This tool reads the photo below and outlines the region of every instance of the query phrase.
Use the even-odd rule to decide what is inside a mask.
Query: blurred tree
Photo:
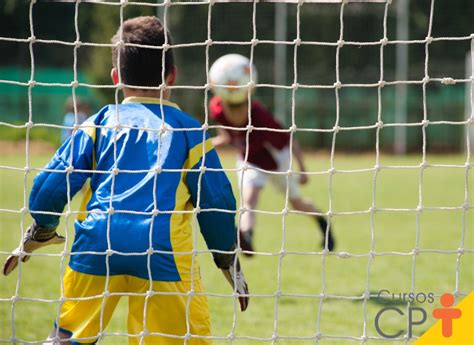
[[[85,3],[81,12],[81,17],[87,18],[87,22],[82,22],[81,31],[86,33],[87,41],[89,42],[110,44],[112,36],[115,34],[120,24],[120,6],[109,6],[101,4],[95,4]],[[112,85],[110,77],[110,73],[112,66],[111,51],[111,47],[95,47],[87,51],[89,55],[86,60],[85,68],[89,77],[94,84],[103,85]],[[124,12],[124,20],[133,17],[143,15],[155,15],[156,11],[153,7],[141,6],[127,6]],[[99,94],[103,102],[115,102],[114,98],[115,93],[113,89],[99,89]]]
[[[215,41],[250,42],[254,34],[260,40],[272,40],[274,33],[274,20],[275,4],[262,2],[256,3],[217,3],[212,6],[209,19],[209,4],[201,4],[170,6],[166,9],[168,26],[172,34],[174,43],[182,45],[174,50],[179,70],[178,85],[204,85],[206,81],[206,48],[204,43],[208,37],[208,23],[211,30],[210,37]],[[32,7],[32,14],[34,34],[37,38],[72,42],[76,40],[74,17],[77,4],[80,41],[107,44],[120,24],[120,2],[113,0],[108,4],[83,2],[79,3],[38,0]],[[301,41],[326,42],[336,42],[339,38],[341,4],[304,3],[300,8],[300,28],[297,27],[297,4],[288,4],[288,41],[294,41],[299,30]],[[336,48],[332,46],[301,44],[296,50],[296,70],[299,84],[332,84],[335,80]],[[377,41],[383,37],[383,16],[385,4],[347,3],[344,7],[344,40],[360,42]],[[440,1],[435,2],[432,37],[468,36],[474,32],[474,0],[458,0],[454,2]],[[343,46],[340,56],[340,75],[342,81],[363,83],[378,81],[380,72],[379,46]],[[470,42],[465,40],[453,42],[433,42],[429,48],[430,59],[429,64],[429,76],[449,76],[462,77],[464,73],[464,57]],[[0,4],[0,37],[26,38],[30,36],[30,0],[2,0]],[[96,85],[110,85],[110,70],[111,66],[110,47],[96,47],[83,46],[78,49],[79,68],[87,72],[90,80]],[[73,46],[53,43],[34,43],[35,66],[73,67]],[[431,0],[411,0],[410,5],[410,39],[424,39],[427,35]],[[30,66],[29,44],[25,42],[8,42],[0,39],[0,50],[5,53],[0,55],[0,65],[11,65]],[[259,43],[254,48],[254,61],[259,71],[259,81],[266,83],[273,83],[274,44]],[[186,110],[196,113],[203,113],[203,90],[176,90],[172,97],[186,105]],[[425,43],[410,44],[410,79],[420,79],[424,76],[425,53]],[[250,45],[216,43],[208,48],[209,64],[221,55],[232,52],[250,55]],[[124,19],[140,15],[156,15],[163,16],[164,8],[129,4],[122,9]],[[384,50],[384,76],[386,80],[394,79],[395,57],[395,45],[388,45]],[[387,23],[387,35],[390,40],[395,40],[395,29],[396,1],[389,5]],[[295,46],[287,44],[287,85],[293,83]],[[101,88],[96,90],[104,102],[114,102],[114,90]],[[258,89],[260,97],[271,96],[271,88]],[[252,25],[254,7],[256,28]],[[190,43],[201,43],[192,47],[184,45]]]
[[[34,34],[37,38],[73,42],[77,38],[74,26],[75,3],[39,0],[33,7],[33,22]],[[228,41],[249,41],[252,37],[252,21],[253,3],[227,3],[214,5],[211,12],[211,36],[213,40]],[[108,43],[119,25],[120,7],[101,4],[84,2],[79,4],[78,22],[81,41]],[[303,41],[335,42],[339,36],[339,23],[340,5],[305,3],[300,10],[301,17],[300,36]],[[382,38],[382,21],[384,4],[370,4],[370,11],[365,3],[348,3],[344,11],[344,40],[375,41]],[[207,38],[208,4],[188,6],[171,6],[168,10],[168,24],[173,34],[174,41],[180,43],[204,42]],[[444,1],[436,2],[434,15],[432,36],[461,36],[473,33],[474,2],[470,0],[458,0],[455,4]],[[30,0],[2,0],[0,4],[0,37],[28,38],[31,34],[29,19]],[[310,71],[309,76],[314,80],[330,81],[326,76],[328,70],[334,70],[335,50],[319,46],[312,49],[301,46],[302,54],[298,54],[298,68],[305,70],[317,63],[317,67]],[[58,44],[45,44],[39,43],[34,46],[34,53],[41,65],[60,66],[71,66],[72,47]],[[104,63],[109,48],[95,48],[91,49],[79,49],[80,58],[87,61],[86,68],[93,79],[103,84],[108,80],[108,64]],[[427,34],[431,0],[410,1],[410,39],[424,39]],[[189,49],[176,49],[183,74],[203,84],[203,73],[186,73],[205,64],[204,48]],[[273,22],[274,4],[260,2],[256,7],[257,39],[273,39]],[[10,53],[0,55],[0,64],[30,65],[28,44],[2,41],[0,47]],[[272,75],[272,68],[267,59],[273,59],[273,46],[263,44],[256,47],[257,58],[256,62],[263,77]],[[356,54],[348,54],[342,57],[341,68],[355,61],[375,61],[372,50],[363,48]],[[249,46],[229,45],[215,45],[209,50],[211,61],[219,55],[233,51],[250,52]],[[157,13],[157,7],[131,5],[124,7],[124,18],[139,15],[153,15]],[[289,3],[288,40],[296,39],[296,5]],[[424,45],[411,45],[410,61],[424,63]],[[389,6],[388,31],[389,39],[395,39],[395,3]],[[457,57],[466,50],[465,45],[459,44],[443,51],[446,60]],[[289,72],[293,70],[293,47],[288,47]],[[442,44],[432,44],[433,50],[443,50]],[[360,68],[349,67],[356,73]],[[357,73],[359,78],[368,75]],[[389,66],[392,58],[388,53]],[[289,79],[294,79],[290,72]]]

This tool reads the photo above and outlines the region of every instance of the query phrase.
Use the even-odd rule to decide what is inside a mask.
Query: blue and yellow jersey
[[[108,105],[86,121],[58,150],[45,169],[36,176],[30,196],[30,211],[38,225],[51,228],[59,225],[59,216],[68,201],[68,194],[72,198],[90,177],[90,188],[85,194],[82,204],[83,211],[75,223],[75,236],[69,265],[73,270],[94,275],[112,275],[123,274],[160,281],[186,281],[191,279],[192,273],[199,275],[197,262],[193,260],[193,240],[191,221],[195,208],[201,231],[209,249],[230,250],[236,240],[235,219],[235,201],[230,184],[222,168],[217,154],[206,132],[200,124],[172,103],[153,98],[129,97],[120,105]]]

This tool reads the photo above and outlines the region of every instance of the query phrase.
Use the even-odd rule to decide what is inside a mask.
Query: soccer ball
[[[251,80],[250,72],[252,71],[252,78],[253,82],[257,83],[257,72],[255,66],[251,64],[249,59],[239,54],[229,54],[221,57],[214,62],[209,73],[210,81],[213,93],[221,98],[225,102],[231,104],[240,104],[244,102],[248,99],[249,88],[248,84]],[[225,86],[217,86],[215,85],[227,85]]]

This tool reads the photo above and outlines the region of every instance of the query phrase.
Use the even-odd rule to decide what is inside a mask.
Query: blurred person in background
[[[224,127],[218,128],[218,135],[213,138],[213,145],[217,147],[230,143],[239,153],[237,164],[238,183],[242,191],[242,205],[245,210],[240,217],[239,228],[240,245],[246,255],[251,256],[254,250],[252,238],[256,220],[255,211],[261,191],[268,181],[280,192],[288,196],[288,201],[295,210],[308,214],[315,222],[322,235],[322,248],[331,251],[335,248],[335,241],[332,230],[324,216],[316,214],[321,213],[315,206],[311,200],[303,199],[298,186],[307,184],[308,180],[302,151],[298,143],[273,116],[259,101],[251,99],[249,106],[249,99],[253,91],[249,86],[250,81],[257,82],[257,70],[250,62],[248,58],[238,54],[229,54],[221,57],[213,63],[209,73],[212,90],[215,96],[211,100],[209,105],[211,118]],[[287,174],[293,156],[296,160],[300,171],[297,175]],[[252,126],[252,130],[247,129],[248,124]]]
[[[66,101],[65,105],[65,109],[66,113],[64,116],[62,126],[65,126],[61,130],[61,143],[63,143],[72,135],[73,131],[74,125],[79,125],[86,121],[89,116],[90,110],[89,104],[81,98],[76,97],[76,101],[77,121],[74,107],[74,100],[71,95]]]

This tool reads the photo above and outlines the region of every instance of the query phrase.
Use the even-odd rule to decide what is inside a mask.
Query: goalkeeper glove
[[[10,274],[18,265],[18,260],[26,262],[32,257],[28,254],[45,246],[53,244],[61,244],[65,242],[65,238],[57,233],[55,228],[48,229],[39,226],[34,222],[26,231],[19,247],[15,249],[11,255],[6,260],[3,267],[3,274],[6,275]]]
[[[213,253],[215,263],[222,271],[225,277],[232,287],[239,295],[238,300],[239,298],[240,307],[241,311],[245,311],[247,309],[249,302],[249,289],[242,270],[240,264],[239,259],[235,257],[234,253],[231,254]],[[233,247],[231,250],[235,249]]]

